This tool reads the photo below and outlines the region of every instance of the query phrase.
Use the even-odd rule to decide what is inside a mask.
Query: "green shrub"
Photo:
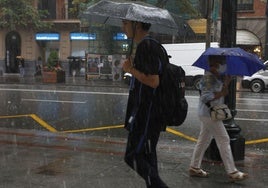
[[[58,63],[59,59],[58,52],[54,50],[50,52],[48,59],[48,67],[50,68],[55,67]]]

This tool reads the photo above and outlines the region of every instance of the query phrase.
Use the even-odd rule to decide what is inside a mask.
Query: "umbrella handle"
[[[227,87],[233,78],[231,76],[227,75],[225,75],[224,79],[224,83]]]
[[[130,46],[130,48],[129,49],[127,58],[130,58],[132,54],[133,50],[134,43],[133,45],[134,42],[132,37],[131,41]]]

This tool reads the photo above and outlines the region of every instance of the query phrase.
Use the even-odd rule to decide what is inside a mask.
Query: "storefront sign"
[[[116,33],[113,37],[114,40],[127,40],[127,37],[125,33]]]
[[[59,33],[36,33],[35,39],[38,40],[59,40],[60,38],[60,37]]]
[[[70,33],[70,40],[96,40],[96,34],[94,33]]]

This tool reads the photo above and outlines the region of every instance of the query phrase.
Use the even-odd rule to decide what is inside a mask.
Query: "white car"
[[[242,87],[244,88],[248,88],[253,92],[258,93],[262,92],[266,89],[268,88],[268,61],[267,61],[263,64],[265,64],[266,68],[265,70],[261,70],[249,77],[250,76],[244,76],[242,82]]]

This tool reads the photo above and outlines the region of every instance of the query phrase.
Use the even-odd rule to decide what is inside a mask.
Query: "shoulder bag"
[[[211,119],[216,121],[217,120],[227,120],[232,118],[232,115],[230,110],[226,104],[219,104],[212,107],[209,101],[207,104],[206,102],[207,107],[210,109],[210,113]]]

